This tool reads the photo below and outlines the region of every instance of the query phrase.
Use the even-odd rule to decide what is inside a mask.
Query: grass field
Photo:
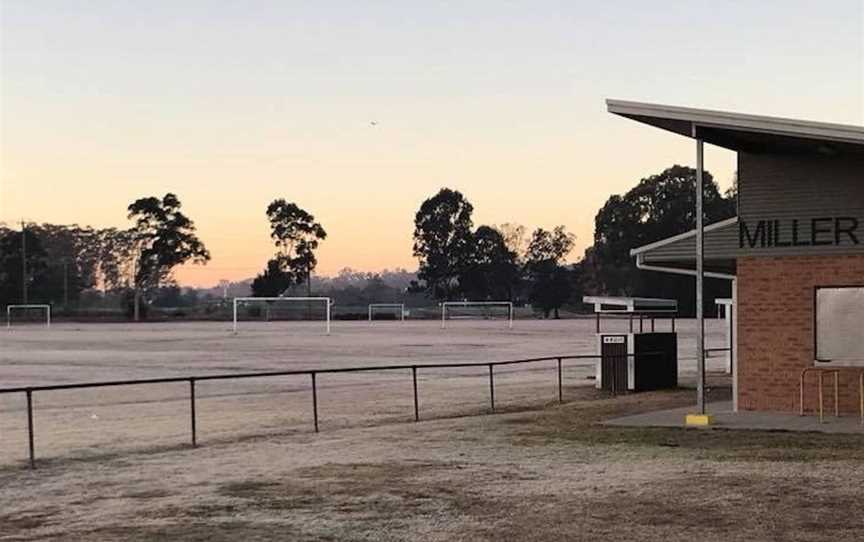
[[[592,388],[591,367],[574,363],[565,370],[565,405],[557,405],[556,366],[503,369],[496,377],[497,414],[478,416],[489,409],[486,369],[429,370],[420,381],[422,422],[413,424],[410,374],[327,375],[320,383],[321,433],[312,432],[309,384],[288,377],[256,382],[202,384],[199,393],[199,449],[188,447],[188,399],[185,385],[45,393],[36,397],[37,471],[27,470],[25,420],[20,396],[0,398],[0,539],[197,540],[546,540],[550,539],[731,540],[860,540],[864,519],[861,490],[864,485],[864,440],[861,436],[606,427],[598,422],[613,416],[691,404],[691,389],[610,398]],[[511,332],[499,322],[456,322],[444,332],[431,322],[337,323],[329,338],[315,324],[255,324],[233,337],[224,322],[142,325],[60,325],[50,330],[22,328],[6,333],[0,347],[3,386],[256,370],[300,369],[375,364],[488,361],[537,356],[594,353],[593,321],[518,321]],[[693,322],[679,322],[682,382],[693,378]],[[718,357],[710,383],[715,399],[729,398],[729,378],[715,373],[723,366]],[[722,345],[722,323],[710,322],[709,347]]]
[[[0,471],[4,505],[0,514],[0,538],[11,540],[75,539],[114,540],[528,540],[622,540],[634,538],[644,541],[859,540],[864,523],[860,488],[864,486],[864,440],[861,436],[654,429],[611,428],[596,423],[606,417],[691,403],[692,391],[641,394],[611,399],[583,386],[571,391],[571,403],[523,412],[351,428],[322,432],[235,439],[195,449],[152,449],[97,459],[53,462],[33,472],[22,469]]]
[[[451,321],[443,331],[435,321],[397,322],[336,322],[331,335],[325,336],[321,322],[246,323],[237,335],[230,334],[230,323],[216,322],[161,324],[59,324],[51,328],[21,327],[5,332],[0,348],[0,381],[3,387],[238,372],[333,368],[357,366],[447,362],[483,362],[566,354],[595,354],[596,345],[592,320],[520,321],[509,331],[503,321]],[[37,456],[42,459],[104,455],[137,448],[181,444],[189,441],[188,383],[42,392],[34,395]],[[312,426],[311,389],[309,376],[290,376],[264,379],[199,382],[196,388],[199,440],[207,442],[265,434],[307,432]],[[319,408],[322,431],[351,426],[407,421],[413,418],[411,375],[406,371],[319,375]],[[420,411],[424,419],[485,412],[489,405],[487,368],[432,369],[419,372]],[[499,368],[495,374],[497,408],[541,406],[557,396],[556,362],[540,364]],[[26,459],[26,426],[24,394],[0,395],[0,466],[17,464]],[[593,361],[573,361],[565,363],[564,387],[592,385]],[[692,321],[679,322],[681,370],[685,378],[693,369]],[[709,344],[722,344],[722,323],[713,321]],[[625,329],[626,322],[609,322],[607,329]]]

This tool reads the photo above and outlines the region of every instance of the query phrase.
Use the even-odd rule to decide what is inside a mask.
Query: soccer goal
[[[446,327],[446,322],[448,319],[493,319],[499,311],[493,310],[497,307],[506,309],[506,317],[508,329],[512,329],[513,325],[514,310],[512,302],[498,301],[464,301],[460,302],[443,302],[441,305],[441,325],[442,329]]]
[[[377,303],[368,305],[368,322],[372,323],[377,313],[384,312],[387,314],[392,314],[395,320],[405,322],[405,311],[404,304],[398,303]]]
[[[265,322],[274,319],[291,319],[295,320],[308,319],[312,304],[319,304],[324,306],[323,317],[326,327],[326,334],[330,335],[331,325],[331,298],[327,297],[238,297],[233,299],[233,332],[237,334],[240,312],[240,308],[248,308],[249,317],[261,319],[262,315]],[[306,311],[306,318],[299,317],[298,309]],[[293,308],[293,312],[288,311]]]
[[[19,315],[23,313],[21,321],[26,322],[36,322],[40,323],[44,322],[45,326],[50,328],[51,322],[51,306],[47,304],[15,304],[7,306],[7,328],[12,327],[12,320],[13,312]]]

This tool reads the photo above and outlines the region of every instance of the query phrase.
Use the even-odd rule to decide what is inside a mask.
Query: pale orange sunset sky
[[[474,2],[67,2],[1,0],[0,219],[126,227],[125,206],[137,197],[176,192],[214,258],[207,267],[185,267],[176,274],[183,284],[209,286],[221,280],[254,277],[273,251],[263,210],[277,196],[294,201],[317,216],[330,234],[319,252],[319,273],[332,274],[346,266],[364,270],[417,266],[410,252],[414,211],[443,185],[461,190],[475,206],[475,224],[517,222],[529,228],[564,224],[579,237],[574,261],[591,241],[594,215],[610,194],[624,192],[642,178],[676,163],[693,164],[694,147],[691,141],[606,114],[603,99],[610,97],[864,125],[864,1]],[[733,154],[711,148],[706,164],[725,189],[734,174]]]

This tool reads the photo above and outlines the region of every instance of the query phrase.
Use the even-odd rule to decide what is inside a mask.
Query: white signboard
[[[817,288],[816,293],[816,363],[838,366],[864,366],[864,286],[858,287],[833,287]]]

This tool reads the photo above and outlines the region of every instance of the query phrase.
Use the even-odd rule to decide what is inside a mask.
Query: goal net
[[[327,297],[239,297],[233,299],[233,331],[237,334],[240,322],[308,321],[321,321],[325,326],[326,333],[330,334],[331,322],[331,298]]]
[[[50,328],[51,320],[51,306],[46,304],[13,304],[6,307],[7,328],[14,325],[33,324],[43,325]]]
[[[507,324],[507,328],[512,328],[514,311],[512,302],[500,301],[484,301],[480,302],[445,302],[441,304],[441,325],[444,329],[448,320],[504,320]]]
[[[374,320],[392,320],[405,321],[405,311],[404,304],[398,303],[377,303],[368,305],[368,319],[370,323]]]

